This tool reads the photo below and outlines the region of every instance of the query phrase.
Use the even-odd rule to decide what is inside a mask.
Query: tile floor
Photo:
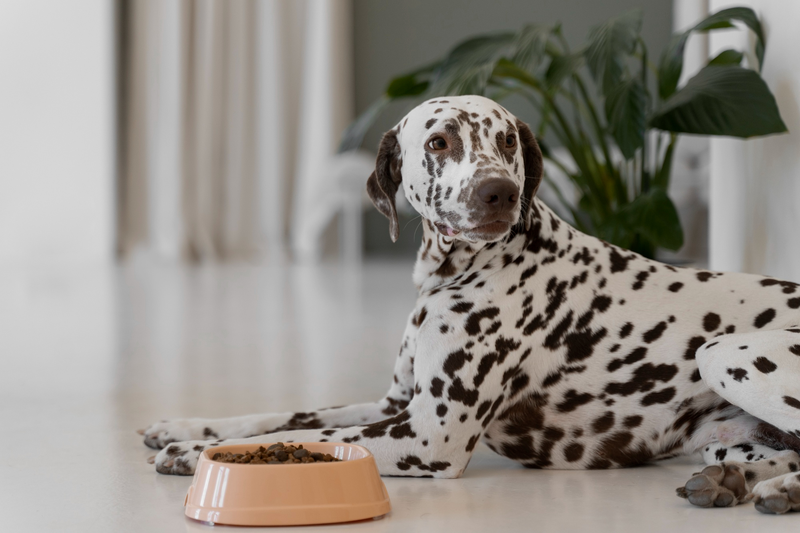
[[[263,411],[280,411],[364,401],[380,397],[387,386],[404,321],[414,302],[410,263],[375,263],[356,270],[336,266],[283,268],[246,265],[194,268],[137,264],[115,269],[5,272],[0,275],[0,532],[110,532],[211,531],[209,527],[184,519],[182,503],[191,478],[158,475],[144,460],[154,452],[144,447],[134,430],[165,417],[224,416]],[[587,472],[527,470],[480,447],[464,477],[458,480],[384,479],[395,509],[381,520],[315,528],[319,531],[395,532],[584,531],[798,531],[800,515],[763,516],[747,505],[732,509],[696,509],[674,496],[674,489],[698,468],[698,459],[686,458],[637,469]]]

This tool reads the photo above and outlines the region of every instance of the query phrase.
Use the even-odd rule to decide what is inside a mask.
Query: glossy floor
[[[138,264],[116,269],[8,272],[0,274],[0,530],[5,532],[38,531],[110,532],[210,531],[209,527],[184,519],[182,505],[190,478],[158,475],[145,461],[151,454],[134,430],[164,417],[227,416],[251,412],[305,409],[378,398],[386,389],[405,320],[414,300],[409,264],[385,263],[346,269],[336,266],[290,268],[236,265],[196,268]],[[458,480],[384,479],[395,510],[381,520],[319,528],[315,530],[374,532],[603,531],[798,531],[800,515],[763,516],[747,504],[734,509],[696,509],[674,496],[674,489],[699,468],[697,459],[682,459],[636,469],[586,472],[526,470],[480,446],[464,477]]]

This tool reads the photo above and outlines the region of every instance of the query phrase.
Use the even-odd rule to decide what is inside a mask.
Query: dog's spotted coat
[[[529,129],[496,103],[478,96],[433,99],[420,105],[384,137],[368,190],[379,210],[389,217],[392,238],[399,233],[393,197],[401,181],[407,198],[424,219],[424,237],[413,276],[420,295],[409,318],[387,397],[377,402],[302,413],[257,415],[217,420],[191,419],[157,423],[145,430],[145,444],[163,449],[154,460],[159,473],[192,474],[200,451],[220,444],[307,441],[357,442],[373,451],[383,475],[453,478],[462,475],[478,442],[530,468],[604,469],[630,466],[699,450],[711,466],[678,491],[698,506],[730,506],[755,497],[759,510],[776,513],[800,508],[800,403],[800,285],[761,276],[677,268],[650,260],[574,230],[534,197],[542,172],[541,154]],[[482,181],[512,181],[521,199],[502,212],[484,213],[476,196]]]

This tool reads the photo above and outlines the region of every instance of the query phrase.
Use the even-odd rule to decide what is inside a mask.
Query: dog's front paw
[[[193,475],[200,455],[207,447],[209,443],[202,441],[189,441],[172,444],[163,449],[155,456],[150,458],[148,462],[155,464],[156,471],[162,474],[181,475]]]
[[[152,425],[146,429],[138,432],[144,436],[144,444],[153,449],[161,449],[173,443],[194,440],[207,440],[219,438],[218,433],[213,429],[214,424],[213,420],[194,418],[196,419],[182,419],[170,421],[163,421]]]

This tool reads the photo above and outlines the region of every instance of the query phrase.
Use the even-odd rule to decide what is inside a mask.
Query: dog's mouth
[[[504,220],[497,220],[468,228],[455,228],[440,222],[433,223],[441,234],[449,237],[453,237],[462,234],[468,237],[482,239],[493,238],[506,233],[510,230],[512,223]]]
[[[458,235],[461,231],[461,230],[453,228],[447,225],[440,222],[433,223],[441,234],[448,237],[452,237]]]
[[[507,221],[497,220],[477,227],[470,230],[469,233],[477,235],[494,235],[506,233],[510,230],[511,223]]]

